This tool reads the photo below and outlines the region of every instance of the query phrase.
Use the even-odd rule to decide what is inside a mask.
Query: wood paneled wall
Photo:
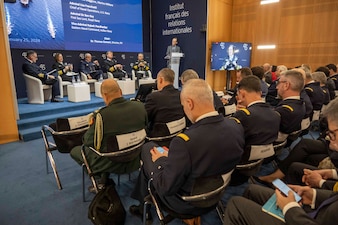
[[[266,62],[275,65],[285,64],[288,68],[303,64],[309,64],[313,70],[320,66],[331,63],[338,64],[338,36],[336,24],[338,20],[338,0],[282,0],[278,3],[264,5],[260,5],[260,0],[236,0],[233,4],[232,30],[231,41],[248,41],[253,43],[252,61],[251,66],[260,65]],[[257,46],[262,44],[275,44],[277,49],[269,50],[257,50]]]
[[[338,30],[337,26],[338,16],[338,0],[282,0],[278,3],[264,5],[260,5],[260,0],[208,0],[208,7],[207,48],[206,59],[206,79],[215,90],[223,90],[225,83],[225,71],[214,72],[210,70],[210,49],[212,41],[252,42],[253,46],[251,66],[261,65],[267,62],[273,65],[279,65],[283,64],[288,67],[292,67],[304,64],[309,64],[313,70],[321,66],[331,63],[338,64]],[[277,49],[267,50],[257,50],[257,45],[263,44],[275,44]],[[232,74],[232,81],[234,81],[234,74]]]
[[[0,53],[1,71],[0,106],[1,106],[0,115],[0,144],[18,140],[19,139],[17,125],[16,121],[17,111],[17,105],[14,84],[12,66],[11,68],[12,63],[9,49],[9,45],[7,33],[7,27],[5,22],[4,7],[3,1],[0,5],[0,16],[1,20],[0,25]]]

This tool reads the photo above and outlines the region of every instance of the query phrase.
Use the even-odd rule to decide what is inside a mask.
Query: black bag
[[[109,185],[104,189],[99,191],[95,196],[89,206],[88,217],[95,225],[122,225],[125,223],[126,213],[119,196],[116,190],[114,185]]]

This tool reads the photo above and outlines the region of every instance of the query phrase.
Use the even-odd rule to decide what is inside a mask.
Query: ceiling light
[[[275,49],[276,47],[276,45],[259,45],[258,44],[257,49]]]
[[[266,4],[275,3],[279,2],[279,0],[261,0],[260,4],[262,5]]]

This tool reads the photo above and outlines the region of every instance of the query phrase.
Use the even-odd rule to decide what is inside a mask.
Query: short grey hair
[[[316,72],[312,73],[312,78],[316,81],[321,83],[322,84],[326,84],[327,82],[327,78],[324,72]]]
[[[304,85],[304,80],[303,76],[299,71],[295,70],[290,70],[283,72],[282,76],[283,75],[290,83],[290,86],[293,91],[299,91],[299,92],[303,89]]]
[[[338,98],[333,99],[335,100],[331,100],[327,107],[325,109],[323,113],[324,117],[325,117],[329,120],[337,125],[338,125]]]
[[[281,65],[277,66],[277,71],[280,71],[281,73],[288,70],[286,66],[284,65]]]
[[[181,96],[185,98],[189,98],[193,99],[196,103],[205,104],[212,104],[213,106],[213,93],[211,88],[206,81],[205,81],[201,79],[192,79],[190,80],[189,80],[184,84],[182,89]]]
[[[196,71],[192,69],[188,69],[184,71],[181,75],[181,80],[184,84],[185,83],[189,80],[192,79],[199,79],[199,77]]]

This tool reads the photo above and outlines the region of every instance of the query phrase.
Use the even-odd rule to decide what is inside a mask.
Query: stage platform
[[[19,99],[18,100],[19,119],[17,122],[20,138],[21,140],[26,141],[37,139],[41,138],[41,134],[40,130],[43,125],[52,123],[58,118],[65,118],[84,115],[88,114],[101,107],[105,105],[102,98],[96,97],[95,93],[91,93],[91,100],[86,102],[69,102],[67,96],[63,98],[64,102],[60,103],[51,103],[50,101],[46,101],[45,104],[28,104],[27,98]],[[127,99],[134,98],[135,94],[131,95],[123,95]]]

